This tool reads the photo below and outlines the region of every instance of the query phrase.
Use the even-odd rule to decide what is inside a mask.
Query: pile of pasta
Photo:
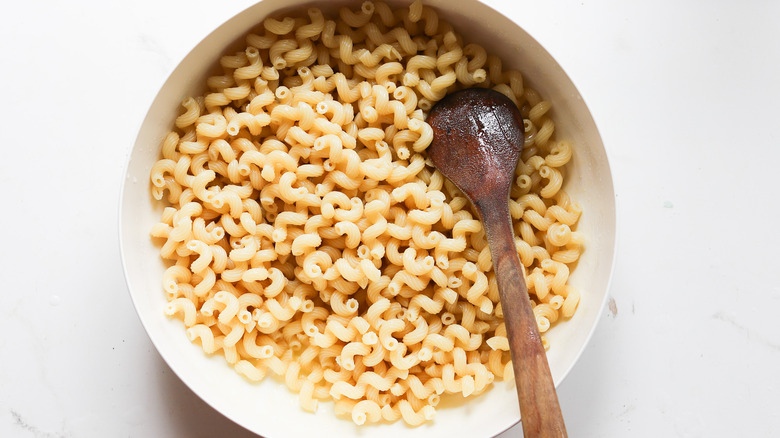
[[[465,87],[490,87],[512,98],[524,115],[525,143],[509,202],[516,233],[516,249],[522,261],[540,332],[546,332],[557,319],[573,316],[581,294],[567,284],[570,267],[581,254],[583,238],[574,228],[582,209],[561,189],[565,165],[573,155],[569,143],[555,140],[550,104],[524,84],[520,72],[503,69],[501,60],[474,44],[467,44],[434,10],[417,1],[405,9],[393,10],[384,3],[367,1],[357,10],[342,8],[333,20],[314,7],[303,17],[268,18],[246,38],[246,49],[220,58],[222,73],[208,78],[204,95],[185,99],[173,131],[162,141],[162,157],[151,169],[152,195],[168,204],[150,235],[161,240],[161,256],[170,262],[162,282],[169,301],[165,313],[183,320],[187,336],[208,354],[220,354],[240,374],[253,382],[274,374],[299,395],[302,408],[313,412],[320,400],[334,400],[336,415],[348,415],[357,423],[403,420],[413,426],[431,419],[442,394],[479,395],[495,380],[513,378],[498,292],[483,229],[466,197],[434,168],[424,152],[433,138],[425,113],[448,92]]]

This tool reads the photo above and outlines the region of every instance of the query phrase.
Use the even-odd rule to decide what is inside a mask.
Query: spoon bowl
[[[434,130],[434,138],[428,152],[436,167],[475,203],[488,201],[494,198],[508,199],[516,165],[523,147],[523,118],[511,100],[497,91],[481,88],[470,88],[448,95],[433,107],[427,120]]]

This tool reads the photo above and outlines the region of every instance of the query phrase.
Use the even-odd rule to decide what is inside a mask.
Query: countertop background
[[[780,260],[779,133],[780,99],[780,2],[771,1],[503,1],[489,2],[515,20],[548,49],[570,75],[588,103],[610,154],[618,198],[620,230],[617,262],[608,307],[587,350],[558,391],[571,437],[776,436],[780,427]],[[173,374],[154,349],[135,314],[123,277],[117,238],[117,207],[123,168],[137,130],[154,95],[181,58],[212,29],[254,2],[250,0],[217,3],[203,0],[108,2],[76,0],[70,2],[30,1],[4,5],[4,25],[0,27],[0,191],[0,281],[0,437],[253,437],[205,404]],[[521,437],[517,426],[500,437]]]

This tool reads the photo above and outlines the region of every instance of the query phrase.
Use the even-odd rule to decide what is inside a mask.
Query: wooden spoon
[[[490,249],[509,341],[523,428],[525,437],[563,437],[567,436],[553,381],[537,327],[521,266],[514,242],[514,235],[508,205],[511,184],[524,141],[522,116],[514,103],[501,93],[489,89],[471,88],[450,94],[432,108],[427,121],[433,127],[434,137],[428,152],[435,166],[463,192],[469,197],[481,216]]]

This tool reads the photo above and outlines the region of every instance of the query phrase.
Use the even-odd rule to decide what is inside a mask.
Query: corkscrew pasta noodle
[[[168,205],[150,235],[159,242],[161,257],[170,262],[161,281],[168,303],[163,312],[184,322],[186,336],[207,354],[219,354],[250,382],[274,375],[299,395],[302,409],[315,412],[320,400],[335,400],[335,413],[352,419],[357,424],[402,420],[413,427],[433,418],[442,394],[476,395],[488,389],[494,380],[512,378],[509,350],[490,254],[482,226],[466,198],[432,166],[425,153],[434,133],[424,119],[429,108],[451,91],[472,86],[495,88],[517,104],[524,118],[525,140],[509,202],[516,243],[540,333],[575,314],[581,294],[567,282],[584,246],[584,237],[575,229],[583,208],[562,189],[573,145],[555,138],[554,107],[525,83],[519,71],[505,69],[501,60],[475,44],[469,44],[430,8],[418,0],[405,9],[394,10],[381,1],[362,3],[358,9],[341,8],[334,19],[313,7],[300,17],[268,17],[245,38],[246,48],[219,59],[222,72],[207,79],[204,94],[183,99],[180,112],[171,115],[172,131],[161,143],[161,158],[150,168],[151,194]]]

